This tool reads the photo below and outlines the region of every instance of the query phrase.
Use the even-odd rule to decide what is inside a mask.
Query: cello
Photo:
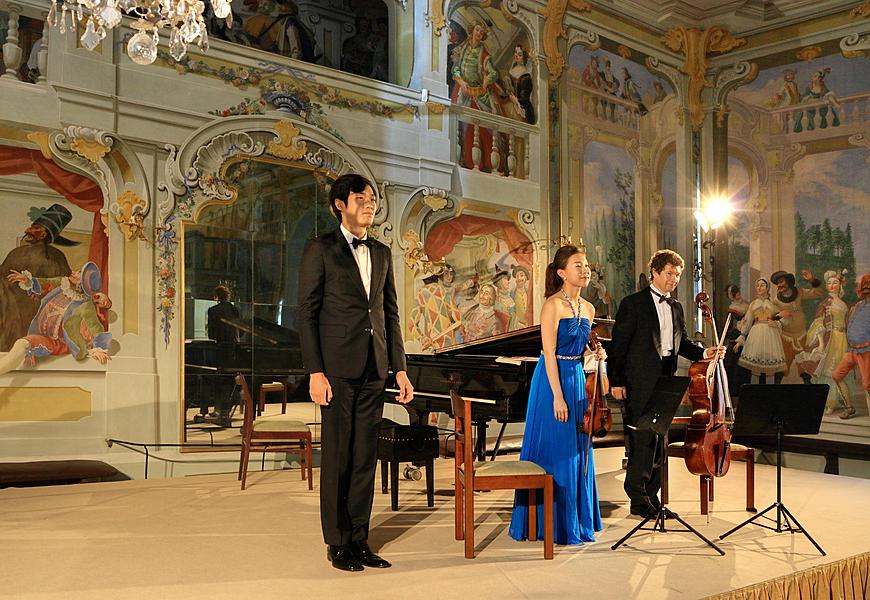
[[[603,360],[597,360],[597,367],[595,372],[586,374],[586,382],[585,386],[588,402],[583,418],[583,432],[587,434],[586,460],[584,467],[584,475],[588,464],[592,437],[604,437],[611,430],[613,419],[611,410],[608,405],[606,399],[610,392],[610,388]],[[588,344],[591,351],[596,352],[601,348],[601,344],[595,331],[591,331]]]
[[[730,465],[731,426],[733,422],[733,408],[729,394],[727,378],[719,356],[717,352],[712,358],[699,360],[693,363],[689,369],[690,383],[688,395],[692,408],[692,416],[687,428],[685,442],[685,460],[688,470],[695,475],[711,477],[719,477],[726,474]],[[702,291],[696,296],[696,303],[704,318],[712,323],[715,341],[721,346],[730,321],[730,314],[723,332],[723,339],[719,339],[715,321],[706,303],[709,299],[709,295]]]

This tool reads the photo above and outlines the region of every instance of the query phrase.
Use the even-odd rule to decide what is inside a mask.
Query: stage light
[[[705,233],[718,228],[729,218],[733,211],[729,198],[721,196],[711,196],[706,199],[699,210],[694,211],[694,217],[701,228]]]

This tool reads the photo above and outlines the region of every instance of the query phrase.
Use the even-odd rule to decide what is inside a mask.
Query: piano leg
[[[480,421],[475,424],[477,429],[476,438],[476,447],[475,452],[477,461],[482,462],[486,460],[486,441],[487,421]]]
[[[501,425],[497,438],[492,454],[491,461],[495,460],[498,453],[503,436],[507,423],[503,422]]]

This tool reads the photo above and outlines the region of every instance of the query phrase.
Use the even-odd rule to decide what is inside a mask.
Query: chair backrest
[[[244,432],[249,430],[253,422],[255,413],[253,400],[247,383],[245,378],[242,374],[238,374],[235,378],[236,383],[239,387],[243,401],[244,409],[244,417],[242,431]]]
[[[455,448],[454,452],[456,465],[464,464],[467,481],[473,476],[473,442],[471,416],[471,407],[470,403],[453,390],[450,391],[451,403],[454,419]]]

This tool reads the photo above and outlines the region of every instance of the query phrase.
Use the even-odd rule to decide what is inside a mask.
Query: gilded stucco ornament
[[[868,2],[860,6],[853,9],[850,13],[852,17],[857,18],[862,18],[870,16],[870,0]]]
[[[444,0],[429,0],[429,8],[426,14],[426,22],[432,27],[434,34],[440,36],[441,32],[446,26],[446,19],[444,13]]]
[[[544,26],[543,39],[544,50],[546,54],[546,61],[551,81],[557,81],[561,75],[567,63],[559,48],[558,43],[561,38],[567,38],[567,33],[564,24],[564,16],[569,6],[579,12],[590,12],[592,7],[584,0],[548,0],[546,7],[542,8],[540,11],[545,20]]]
[[[125,190],[109,208],[109,213],[113,217],[124,237],[128,241],[132,241],[137,239],[145,241],[151,241],[144,235],[143,228],[143,223],[146,213],[146,202],[134,190]]]
[[[277,157],[292,160],[299,160],[307,153],[307,147],[305,142],[298,139],[301,132],[290,120],[282,120],[275,124],[274,129],[279,139],[270,142],[266,149],[267,153]]]
[[[688,87],[687,102],[690,119],[693,129],[697,130],[701,128],[704,118],[704,108],[702,94],[705,88],[713,87],[714,83],[707,78],[708,63],[707,58],[712,53],[726,53],[747,43],[745,38],[735,38],[726,30],[716,26],[705,29],[689,28],[679,26],[667,32],[662,38],[662,43],[672,51],[680,53],[686,58],[680,70],[688,76]]]

